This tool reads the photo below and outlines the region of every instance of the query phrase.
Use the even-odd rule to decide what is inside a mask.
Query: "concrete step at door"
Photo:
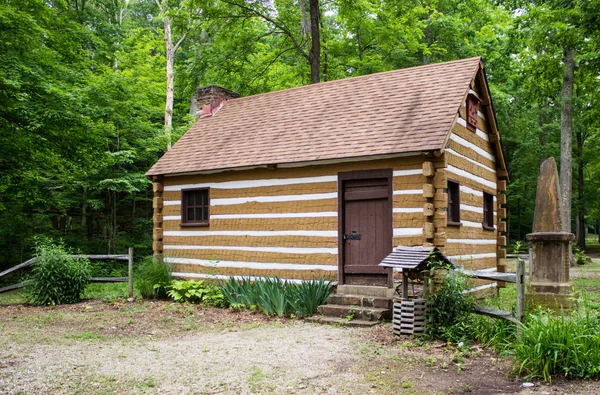
[[[363,307],[371,307],[391,309],[393,304],[391,299],[385,297],[369,296],[354,294],[340,294],[331,294],[327,300],[327,304],[340,305],[351,305]]]

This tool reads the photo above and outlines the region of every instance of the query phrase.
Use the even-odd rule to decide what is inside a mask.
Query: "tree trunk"
[[[311,73],[311,83],[320,83],[320,28],[319,19],[320,13],[319,0],[310,0],[309,3],[310,23],[311,35],[311,46],[308,57]]]
[[[174,60],[175,52],[172,40],[170,18],[166,16],[164,18],[164,27],[166,50],[166,98],[164,122],[164,132],[166,140],[166,150],[170,149],[172,144],[171,138],[172,132],[173,100],[174,96]]]
[[[577,183],[578,199],[577,210],[576,233],[576,242],[578,247],[582,249],[586,248],[585,237],[586,230],[585,223],[585,213],[583,201],[584,197],[584,168],[583,153],[584,137],[582,132],[576,133],[577,143],[577,161],[578,167],[577,171],[578,175]]]
[[[565,223],[565,227],[564,231],[571,232],[571,212],[572,190],[572,127],[573,105],[574,71],[575,67],[574,54],[574,50],[570,48],[563,48],[563,61],[565,65],[563,77],[563,83],[561,95],[561,158],[560,173],[561,193],[563,201],[563,208]]]

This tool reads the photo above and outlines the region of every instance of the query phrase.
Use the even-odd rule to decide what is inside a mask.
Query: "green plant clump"
[[[451,271],[441,278],[440,282],[428,287],[428,300],[430,308],[429,318],[426,329],[428,336],[454,342],[459,342],[469,339],[471,330],[469,323],[469,315],[474,309],[474,297],[465,291],[470,288],[468,278],[460,273]]]
[[[267,315],[305,317],[315,313],[319,305],[324,304],[332,291],[331,283],[323,279],[312,281],[304,281],[300,283],[294,283],[275,278],[267,278],[262,280],[252,281],[247,277],[240,280],[231,278],[220,285],[226,300],[232,308],[238,308],[259,309]]]
[[[600,377],[600,317],[587,308],[584,312],[576,311],[569,316],[557,315],[541,310],[533,314],[528,315],[526,324],[522,328],[521,335],[513,345],[515,360],[515,369],[518,374],[526,374],[532,377],[542,377],[547,381],[551,381],[551,376],[560,374],[566,377],[575,377],[592,379]]]
[[[167,297],[167,288],[171,282],[172,276],[172,265],[157,257],[147,256],[142,261],[137,270],[137,272],[134,278],[136,288],[137,288],[143,298],[151,298],[158,299]]]
[[[34,263],[32,271],[32,283],[29,287],[29,298],[34,305],[47,305],[75,303],[81,300],[85,289],[91,280],[90,261],[85,258],[73,257],[73,252],[64,246],[62,242],[55,243],[48,239],[36,242],[36,256],[38,260]]]
[[[204,281],[184,280],[173,280],[168,287],[167,295],[171,297],[174,301],[179,302],[195,303],[215,307],[225,307],[225,299],[219,286],[212,284],[205,283]]]

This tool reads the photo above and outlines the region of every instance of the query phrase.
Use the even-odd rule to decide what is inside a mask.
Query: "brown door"
[[[379,171],[364,171],[339,174],[340,204],[340,215],[341,219],[340,230],[340,282],[344,284],[391,286],[393,280],[390,269],[383,268],[377,265],[392,251],[392,209],[391,170],[381,170]]]

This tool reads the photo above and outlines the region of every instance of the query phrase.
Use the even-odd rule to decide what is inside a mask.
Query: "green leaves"
[[[215,307],[225,307],[225,298],[219,286],[212,284],[208,284],[203,281],[185,280],[173,280],[168,287],[167,295],[171,297],[176,302],[195,303]]]
[[[224,296],[230,306],[238,307],[243,306],[250,309],[258,308],[269,316],[287,316],[305,317],[315,313],[318,306],[324,304],[331,293],[333,289],[330,282],[323,279],[307,281],[296,283],[290,282],[276,278],[268,278],[252,281],[248,277],[238,280],[231,278],[220,285]]]
[[[61,242],[55,244],[50,240],[39,240],[36,249],[36,255],[39,259],[33,266],[32,275],[33,284],[29,286],[29,293],[32,304],[43,305],[68,304],[80,301],[85,289],[91,278],[90,263],[88,259],[72,257],[73,252],[65,247]]]

